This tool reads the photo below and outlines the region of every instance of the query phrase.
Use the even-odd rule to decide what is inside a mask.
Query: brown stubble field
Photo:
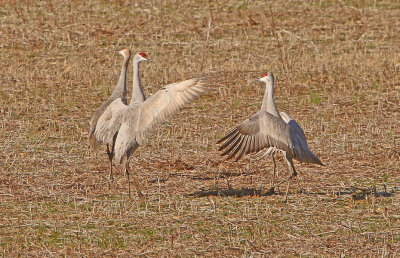
[[[0,1],[0,253],[4,256],[132,256],[337,256],[400,256],[400,250],[400,144],[400,3],[395,1],[203,1]],[[165,84],[210,73],[217,73],[219,90],[194,102],[156,130],[146,145],[138,149],[131,165],[141,183],[146,199],[128,198],[126,177],[119,166],[113,183],[108,180],[108,160],[103,148],[96,156],[89,152],[86,139],[90,117],[103,100],[108,97],[118,79],[122,58],[115,50],[124,47],[147,53],[152,61],[142,64],[142,82],[148,96]],[[272,195],[266,194],[272,175],[272,160],[247,157],[237,163],[224,161],[217,151],[216,141],[233,126],[245,119],[260,108],[264,86],[251,80],[271,70],[276,76],[276,100],[278,108],[291,114],[303,127],[311,148],[327,166],[323,167],[296,163],[302,192],[293,181],[287,204],[282,202],[284,189]],[[287,177],[286,163],[278,157],[279,179]],[[130,65],[127,85],[132,83],[132,70]],[[232,189],[227,192],[227,179]]]

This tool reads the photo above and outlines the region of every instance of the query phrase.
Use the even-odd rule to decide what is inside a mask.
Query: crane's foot
[[[275,193],[275,187],[273,186],[269,188],[268,191],[265,192],[264,195],[271,195]]]
[[[144,197],[145,199],[145,195],[142,193],[138,183],[137,182],[135,177],[133,177],[133,180],[135,188],[139,198],[143,199]]]
[[[145,197],[145,196],[140,190],[138,191],[137,192],[138,196],[140,199],[144,199]]]
[[[295,174],[290,175],[288,179],[283,180],[276,185],[270,188],[271,191],[271,188],[274,189],[279,186],[286,182],[288,182],[285,193],[285,196],[283,201],[286,202],[287,202],[287,198],[289,190],[290,184],[291,179],[292,179],[298,175]]]
[[[301,193],[299,194],[304,193],[304,189],[302,188],[298,179],[297,177],[296,180],[297,178],[296,182],[297,180],[298,189],[298,193]]]

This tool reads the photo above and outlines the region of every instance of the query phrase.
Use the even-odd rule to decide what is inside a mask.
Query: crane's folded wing
[[[113,101],[106,109],[97,122],[96,129],[94,134],[97,140],[103,143],[111,143],[115,134],[117,133],[123,121],[124,114],[127,108],[126,104],[124,103],[123,99],[119,98]]]

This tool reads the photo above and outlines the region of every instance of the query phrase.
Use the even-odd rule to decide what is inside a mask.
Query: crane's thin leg
[[[116,139],[118,134],[116,133],[113,137],[113,141],[111,149],[111,153],[109,150],[109,144],[107,144],[107,152],[110,162],[110,173],[109,177],[111,181],[115,180],[113,178],[113,164],[112,160],[114,156],[115,145]]]
[[[274,187],[276,174],[276,164],[275,157],[275,153],[272,153],[272,158],[274,166],[273,171],[273,173],[272,186],[270,187]]]
[[[297,184],[299,189],[300,193],[303,193],[303,189],[300,184],[300,180],[299,177],[296,177]]]
[[[112,147],[111,153],[109,149],[109,144],[106,144],[107,148],[106,151],[107,149],[107,153],[110,163],[110,173],[109,178],[112,182],[113,180],[113,171],[112,167],[113,163],[112,165],[113,151],[114,147]]]
[[[131,198],[130,182],[129,165],[129,164],[131,157],[127,157],[126,166],[126,172],[128,179],[128,189],[129,197]],[[144,198],[144,197],[143,193],[142,193],[138,183],[135,176],[133,176],[133,182],[136,189],[137,193],[139,197],[140,198]]]
[[[143,193],[142,193],[138,183],[135,177],[133,175],[133,180],[137,193],[139,197],[139,198],[143,198],[145,197]]]
[[[297,171],[295,169],[292,159],[285,154],[285,158],[287,162],[289,167],[289,171],[291,172],[291,175],[286,179],[278,183],[276,186],[278,186],[286,182],[288,182],[287,188],[286,191],[284,200],[285,202],[287,201],[287,197],[290,185],[290,180],[295,177],[297,176]]]
[[[129,165],[130,157],[127,157],[127,159],[125,165],[125,171],[127,176],[128,182],[128,195],[130,199],[131,197],[130,181]]]
[[[287,202],[287,198],[290,186],[291,179],[290,181],[289,179],[287,186],[285,194],[284,202]]]
[[[215,187],[218,194],[219,191],[219,184],[220,172],[219,172],[215,179]]]
[[[231,190],[232,189],[229,181],[229,176],[226,176],[226,178],[228,190]]]

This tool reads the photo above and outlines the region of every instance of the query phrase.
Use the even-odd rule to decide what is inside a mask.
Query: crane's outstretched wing
[[[304,132],[298,123],[288,114],[284,112],[281,112],[280,114],[286,123],[289,125],[290,129],[290,135],[294,150],[295,150],[295,154],[294,158],[300,161],[301,162],[313,163],[315,164],[324,165],[314,153],[309,149]]]
[[[200,78],[196,78],[180,82],[171,84],[164,87],[151,96],[144,102],[133,106],[129,106],[120,129],[116,140],[115,155],[115,159],[117,163],[121,161],[123,156],[129,151],[131,151],[138,144],[143,144],[148,136],[155,127],[166,120],[170,116],[174,114],[187,104],[188,104],[202,95],[214,89],[215,86],[207,84],[205,79]]]
[[[231,159],[237,154],[235,161],[237,161],[245,155],[251,153],[259,152],[261,150],[268,147],[273,147],[287,152],[293,154],[293,149],[290,137],[289,126],[282,120],[265,111],[260,111],[232,130],[216,143],[224,142],[219,149],[220,150],[226,149],[222,154],[222,156],[230,154],[227,159]]]
[[[135,128],[135,136],[136,140],[140,145],[144,142],[148,134],[158,125],[166,120],[170,116],[176,113],[184,106],[190,103],[202,95],[216,88],[216,86],[207,84],[205,79],[201,78],[195,78],[176,83],[170,84],[162,88],[141,104],[138,119]]]
[[[117,98],[107,107],[103,114],[99,117],[94,134],[96,140],[102,143],[111,143],[115,134],[117,133],[123,121],[123,117],[127,107],[123,99],[121,98]]]
[[[290,115],[285,112],[280,112],[280,115],[285,122],[289,125],[291,132],[296,134],[296,137],[298,137],[303,140],[302,141],[306,142],[306,139],[304,133],[302,129],[299,125]],[[254,155],[256,155],[257,156],[262,153],[264,152],[264,154],[258,159],[261,159],[270,154],[272,154],[278,151],[280,151],[275,147],[269,147],[266,152],[262,151],[261,151]],[[292,121],[290,124],[288,123],[291,121]]]

